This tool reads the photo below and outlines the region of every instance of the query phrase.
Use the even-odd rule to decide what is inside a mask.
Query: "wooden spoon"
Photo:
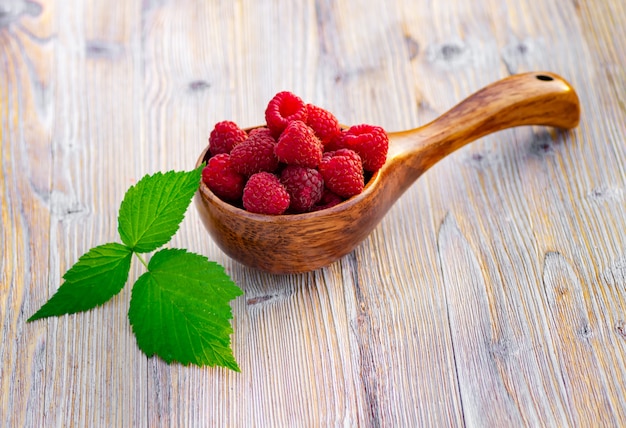
[[[350,252],[369,235],[394,203],[417,178],[437,162],[459,148],[487,134],[508,128],[527,125],[543,125],[561,128],[573,128],[578,124],[580,115],[579,100],[573,88],[563,79],[554,73],[542,72],[515,75],[496,82],[475,93],[435,120],[419,128],[389,134],[390,144],[386,163],[369,181],[362,193],[331,208],[309,213],[272,216],[251,213],[222,201],[211,192],[206,185],[202,184],[194,199],[204,225],[218,246],[229,256],[248,266],[274,273],[289,273],[311,271],[327,265]],[[197,167],[204,161],[208,146],[197,160]]]

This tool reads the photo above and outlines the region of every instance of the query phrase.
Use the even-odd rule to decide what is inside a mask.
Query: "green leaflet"
[[[194,194],[198,188],[202,167],[188,172],[180,172],[172,171],[145,176],[135,185],[129,188],[121,204],[118,217],[118,229],[122,242],[138,253],[150,252],[169,242],[178,229],[181,222]]]
[[[126,246],[115,243],[111,243],[92,248],[86,253],[67,271],[63,277],[65,281],[49,301],[40,308],[28,321],[32,321],[37,319],[89,310],[106,302],[121,290],[127,280],[129,274],[132,251]]]
[[[210,365],[218,365],[239,371],[230,346],[232,312],[228,302],[243,293],[225,273],[222,267],[202,256],[177,249],[164,249],[154,254],[149,264],[149,270],[138,279],[133,289],[128,316],[137,340],[138,345],[148,356],[157,355],[167,362],[177,361],[183,364]]]

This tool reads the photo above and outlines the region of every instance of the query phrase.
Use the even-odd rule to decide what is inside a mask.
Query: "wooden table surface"
[[[0,313],[0,427],[53,426],[626,426],[626,415],[626,1],[499,0],[291,1],[95,0],[0,0],[0,198],[2,202]],[[515,128],[484,137],[444,159],[413,184],[361,246],[338,262],[312,273],[278,276],[255,271],[227,258],[207,236],[193,205],[172,243],[220,262],[246,294],[233,301],[233,349],[242,373],[216,368],[187,367],[147,358],[138,348],[127,318],[130,286],[102,307],[82,314],[25,322],[57,290],[64,272],[90,247],[117,239],[117,209],[126,189],[147,173],[192,167],[216,121],[230,119],[245,127],[263,123],[265,105],[277,91],[288,90],[335,113],[342,123],[375,123],[393,132],[425,124],[485,85],[515,73],[541,70],[559,73],[578,90],[583,118],[578,128],[567,132],[541,127]],[[144,270],[133,263],[131,282]]]

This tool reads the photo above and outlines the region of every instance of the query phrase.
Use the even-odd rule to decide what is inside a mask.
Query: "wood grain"
[[[105,1],[0,0],[0,249],[0,426],[626,426],[626,175],[625,38],[626,5],[619,1],[442,0],[438,1],[257,1],[133,0],[114,5]],[[233,348],[243,373],[166,364],[147,358],[138,350],[126,317],[130,286],[104,306],[86,313],[25,324],[26,319],[58,288],[62,275],[89,247],[117,239],[116,213],[126,188],[147,173],[192,167],[215,121],[231,118],[245,127],[262,123],[265,105],[274,93],[287,89],[334,112],[343,123],[373,122],[391,132],[414,128],[432,120],[475,91],[510,74],[546,69],[564,76],[579,93],[583,116],[578,129],[566,133],[546,128],[525,127],[486,136],[437,163],[405,192],[367,239],[342,259],[317,272],[278,276],[249,269],[229,259],[206,234],[196,210],[192,208],[171,245],[187,247],[223,264],[246,294],[234,301]],[[143,272],[135,265],[131,282]]]

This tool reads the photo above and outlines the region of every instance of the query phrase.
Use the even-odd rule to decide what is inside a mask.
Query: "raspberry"
[[[275,148],[275,152],[279,160],[289,165],[295,165],[313,168],[317,167],[322,157],[323,151],[323,147],[319,139],[315,136],[314,131],[303,122],[298,120],[289,123],[279,138]]]
[[[325,152],[335,151],[346,148],[344,145],[343,138],[345,134],[345,130],[342,130],[339,135],[336,136],[329,140],[324,147]]]
[[[209,141],[209,150],[212,156],[224,153],[230,153],[233,147],[245,140],[247,138],[247,134],[242,130],[232,121],[223,121],[217,123],[210,134]]]
[[[259,131],[251,132],[248,139],[234,147],[230,154],[232,168],[239,173],[248,176],[261,171],[274,172],[278,166],[279,161],[274,152],[276,143],[267,129],[267,132]]]
[[[320,201],[316,205],[312,207],[311,211],[316,211],[329,208],[338,204],[342,202],[343,198],[336,194],[326,188],[323,193]]]
[[[263,134],[272,137],[271,131],[266,127],[258,127],[251,129],[248,134],[248,137],[250,137],[256,134]]]
[[[305,212],[310,210],[315,204],[319,202],[322,196],[324,188],[323,178],[318,170],[299,166],[288,165],[283,170],[281,174],[280,181],[285,187],[290,196],[290,209],[295,212]]]
[[[290,197],[287,191],[278,178],[274,174],[267,172],[259,172],[251,176],[248,180],[243,191],[243,207],[250,212],[264,214],[280,215],[286,211],[290,203]]]
[[[307,113],[307,109],[302,99],[292,93],[287,91],[283,91],[276,94],[269,102],[265,112],[265,116],[268,128],[272,131],[273,136],[277,138],[286,127],[288,123],[294,120],[306,121]]]
[[[307,125],[311,127],[324,146],[341,135],[341,129],[338,121],[334,115],[326,110],[312,104],[307,104]]]
[[[357,194],[361,193],[364,187],[364,177],[362,164],[359,155],[353,151],[348,149],[342,149],[325,153],[319,166],[319,170],[323,177],[326,188],[341,197],[348,198]]]
[[[222,199],[232,201],[236,201],[242,197],[245,181],[245,177],[232,169],[229,154],[218,154],[210,159],[207,164],[203,169],[202,174],[202,179],[212,192]]]
[[[364,171],[374,172],[381,168],[386,160],[389,142],[388,137],[383,128],[370,125],[363,124],[350,127],[343,135],[341,145],[356,152],[362,159]]]

